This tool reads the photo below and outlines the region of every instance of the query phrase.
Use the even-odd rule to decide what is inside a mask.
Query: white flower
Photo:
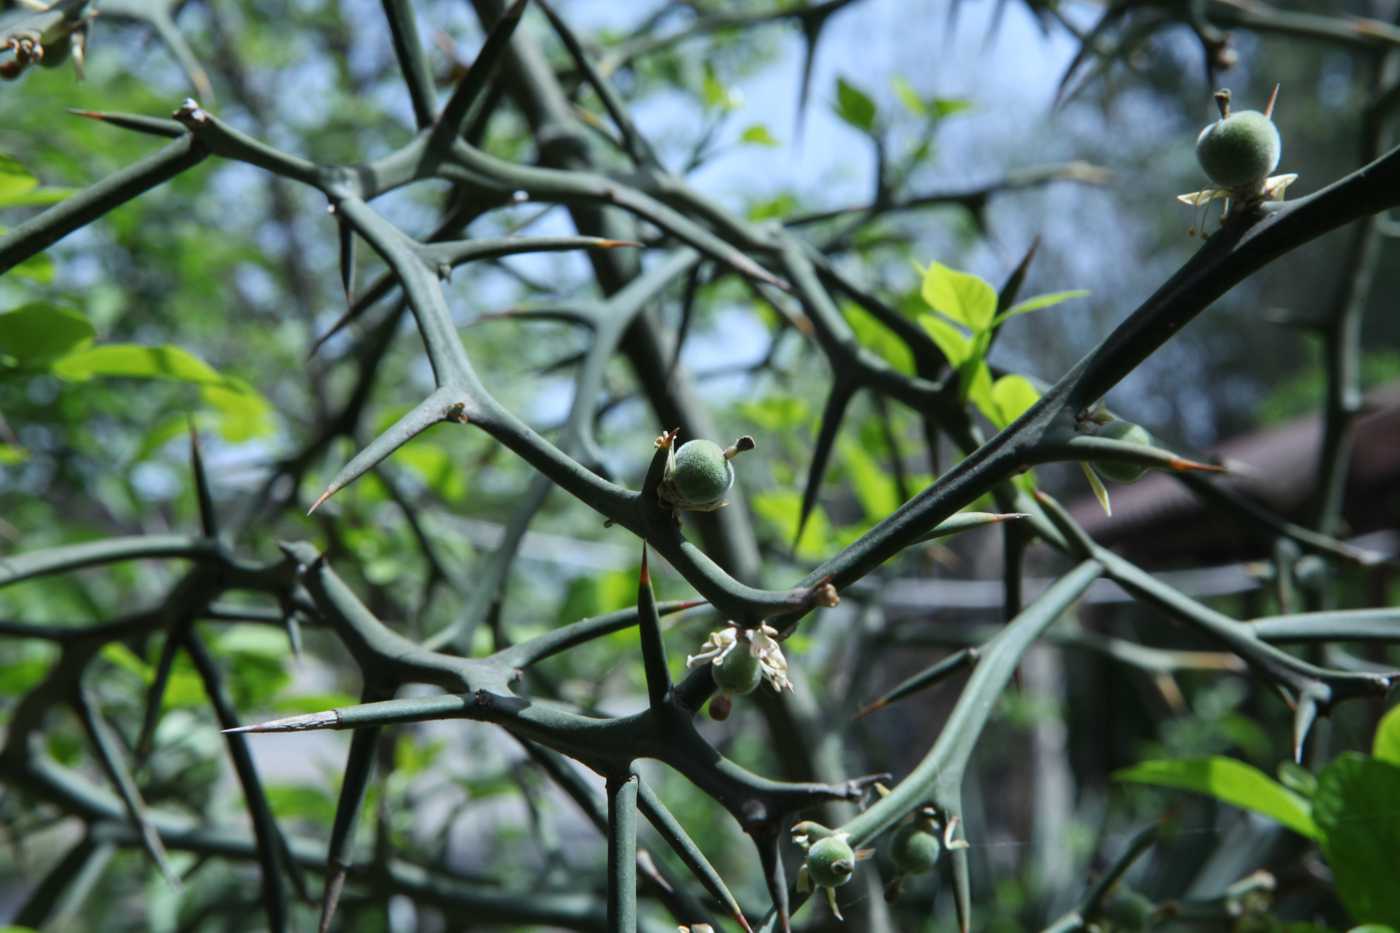
[[[759,662],[763,675],[773,689],[779,692],[793,687],[788,676],[788,664],[775,637],[778,631],[765,623],[755,629],[745,630],[740,638],[741,629],[731,622],[726,628],[714,631],[709,634],[699,653],[687,657],[687,667],[695,668],[707,663],[721,664],[725,657],[740,644],[744,643]]]

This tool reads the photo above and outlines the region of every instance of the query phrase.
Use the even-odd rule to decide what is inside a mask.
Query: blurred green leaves
[[[865,133],[874,132],[878,110],[874,100],[864,91],[843,77],[838,77],[836,87],[835,113],[842,120],[851,126]]]
[[[1196,792],[1266,816],[1310,839],[1318,839],[1321,835],[1310,814],[1307,800],[1273,780],[1254,767],[1223,755],[1203,758],[1146,761],[1114,773],[1114,779]]]

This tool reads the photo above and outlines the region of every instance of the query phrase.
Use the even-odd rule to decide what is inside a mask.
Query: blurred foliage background
[[[607,62],[640,127],[701,192],[742,215],[779,221],[867,202],[880,181],[907,193],[971,193],[925,210],[894,212],[827,241],[841,268],[893,304],[917,304],[920,267],[933,259],[1000,284],[1037,240],[1025,294],[1085,288],[1089,296],[1009,322],[990,359],[998,367],[1050,383],[1199,247],[1177,195],[1204,185],[1191,144],[1214,110],[1196,36],[1158,3],[1100,41],[1133,45],[1128,55],[1071,69],[1082,37],[1105,11],[1098,3],[861,0],[838,8],[815,43],[806,109],[798,108],[809,43],[784,2],[560,3],[556,6]],[[118,534],[188,532],[199,522],[185,430],[198,424],[217,503],[243,553],[273,560],[279,539],[311,539],[378,616],[419,637],[451,623],[461,604],[435,581],[420,538],[468,585],[486,564],[532,473],[482,433],[436,428],[309,518],[303,513],[355,447],[327,427],[354,391],[369,392],[351,434],[363,443],[433,387],[412,328],[363,323],[315,345],[344,311],[334,223],[319,196],[235,162],[211,160],[79,231],[0,281],[0,314],[44,308],[48,356],[0,357],[0,555]],[[1035,929],[1059,915],[1138,824],[1173,807],[1174,827],[1132,879],[1152,901],[1212,899],[1259,867],[1279,877],[1279,898],[1250,922],[1347,925],[1315,854],[1276,825],[1202,799],[1111,783],[1109,773],[1141,759],[1227,753],[1271,772],[1288,754],[1288,712],[1244,678],[1216,672],[1153,675],[1059,641],[1031,653],[978,752],[967,808],[981,929]],[[152,151],[152,140],[64,112],[69,109],[168,115],[187,95],[242,130],[315,160],[353,164],[390,152],[413,134],[412,114],[377,3],[168,3],[119,4],[94,21],[83,82],[69,68],[33,69],[0,90],[0,224],[6,225]],[[766,580],[786,580],[861,534],[944,467],[917,455],[919,428],[910,414],[862,397],[848,417],[816,511],[794,549],[802,485],[830,371],[775,311],[733,280],[701,285],[680,358],[723,439],[753,433],[760,449],[742,461],[736,507],[751,515]],[[1335,299],[1346,235],[1313,243],[1236,288],[1119,387],[1109,404],[1186,453],[1318,409],[1324,382],[1318,341],[1295,325]],[[877,693],[998,621],[994,606],[880,599],[904,581],[997,581],[1002,568],[986,538],[913,552],[785,644],[801,675],[796,702],[824,725],[818,743],[850,773],[907,770],[934,737],[954,695],[937,690],[853,723],[850,716]],[[368,804],[398,848],[487,879],[537,877],[544,888],[602,884],[599,836],[512,744],[493,732],[436,727],[400,729]],[[544,254],[473,265],[452,277],[448,298],[490,391],[545,434],[563,419],[584,331],[510,316],[511,308],[597,292],[582,254]],[[1244,28],[1231,31],[1237,63],[1220,77],[1241,107],[1260,107],[1277,82],[1284,163],[1303,195],[1354,169],[1376,56],[1366,42]],[[634,603],[636,548],[579,502],[553,494],[526,536],[499,607],[517,637]],[[54,929],[253,929],[251,873],[201,871],[194,856],[173,855],[187,883],[171,888],[135,851],[120,851],[94,873]],[[227,663],[236,707],[253,720],[350,704],[359,688],[336,641],[310,629],[298,659],[275,627],[220,626],[210,648]],[[149,805],[238,819],[239,805],[193,667],[179,661],[142,786]],[[180,572],[178,562],[145,561],[28,582],[0,592],[0,618],[75,625],[158,599]],[[278,816],[315,837],[329,827],[348,736],[275,737],[254,745]],[[632,632],[621,632],[542,664],[539,683],[583,709],[624,712],[645,692]],[[70,841],[74,827],[7,788],[0,804],[9,845],[0,850],[0,914],[23,902]],[[764,897],[752,855],[720,808],[659,767],[646,773],[747,905]],[[620,359],[610,366],[597,434],[612,474],[636,486],[661,427]],[[1400,377],[1399,265],[1386,238],[1365,317],[1361,371],[1368,388]],[[102,650],[101,707],[131,743],[157,649],[116,643]],[[483,38],[469,4],[415,3],[443,94]],[[348,894],[340,921],[352,930],[471,928],[430,903]],[[762,773],[785,773],[761,714],[743,706],[705,731],[728,756]],[[1107,626],[1171,651],[1209,647],[1106,595],[1079,610],[1086,631]],[[0,638],[0,712],[46,674],[56,650],[40,642]],[[563,209],[522,203],[476,220],[471,235],[571,233]],[[447,191],[418,186],[375,202],[401,228],[425,235],[439,219]],[[947,929],[951,907],[929,879],[890,907],[893,929]],[[532,162],[541,141],[507,108],[489,122],[483,148],[505,158]],[[1346,24],[1358,15],[1393,22],[1396,3],[1322,0],[1266,8]],[[1367,747],[1380,707],[1345,708],[1312,755]],[[1395,604],[1395,583],[1360,572],[1339,577],[1335,602]],[[907,371],[903,349],[852,305],[846,316],[864,342]],[[714,627],[714,615],[692,610],[668,628],[676,659]],[[1260,616],[1286,608],[1266,580],[1219,605]],[[755,22],[637,48],[717,13],[755,14]],[[46,739],[60,762],[83,760],[80,725],[53,721]],[[571,88],[579,81],[542,17],[525,20]],[[199,71],[183,66],[151,22],[173,14]],[[1044,467],[1041,482],[1073,499],[1087,493],[1078,469]],[[1001,190],[1008,177],[1068,163],[1073,177]],[[680,294],[670,292],[652,313],[669,328],[680,323]],[[655,580],[663,599],[694,595],[664,567]],[[1033,574],[1061,569],[1049,554],[1032,553]],[[384,268],[366,252],[361,286]],[[1224,905],[1206,923],[1241,926]],[[586,88],[578,106],[602,112]]]

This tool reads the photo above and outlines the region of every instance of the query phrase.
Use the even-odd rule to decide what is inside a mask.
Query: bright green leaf
[[[874,129],[877,110],[875,102],[862,90],[842,77],[837,78],[837,96],[835,112],[839,118],[855,128],[867,133]]]
[[[997,379],[992,388],[992,398],[999,417],[990,420],[999,427],[1004,427],[1017,419],[1039,399],[1039,393],[1025,376],[1010,374]]]
[[[54,373],[65,380],[82,381],[99,376],[168,379],[202,384],[221,385],[226,380],[203,360],[174,345],[148,346],[132,344],[106,344],[67,355],[53,364]]]
[[[804,399],[790,395],[772,395],[758,400],[742,402],[736,406],[738,413],[766,431],[772,432],[789,431],[810,421],[811,411],[810,406]]]
[[[994,421],[998,413],[993,394],[993,386],[990,370],[984,361],[975,358],[967,361],[959,367],[960,395],[962,399],[975,405],[989,421]]]
[[[771,198],[754,202],[750,204],[746,212],[748,219],[755,221],[774,219],[782,219],[795,212],[798,206],[797,198],[789,192],[783,192]]]
[[[934,315],[925,314],[919,317],[919,322],[954,367],[958,367],[970,357],[973,349],[971,340],[955,327]]]
[[[14,465],[23,462],[28,459],[28,452],[23,448],[6,443],[0,443],[0,466],[7,465]]]
[[[1223,802],[1261,814],[1310,839],[1320,839],[1319,827],[1314,823],[1306,800],[1274,781],[1256,768],[1231,758],[1215,756],[1204,758],[1147,761],[1113,773],[1113,779],[1186,790],[1207,795]]]
[[[862,507],[868,521],[875,522],[884,518],[897,509],[901,503],[895,481],[875,460],[863,445],[848,439],[842,439],[839,443],[839,449],[849,476],[851,488]]]
[[[970,100],[959,98],[934,98],[932,102],[934,113],[941,119],[971,109],[973,105]]]
[[[991,325],[996,311],[997,295],[993,287],[978,276],[952,269],[937,262],[932,262],[924,274],[921,290],[922,296],[931,308],[977,331],[985,330]]]
[[[705,66],[702,87],[702,100],[706,108],[724,111],[729,111],[737,108],[741,103],[741,98],[722,82],[711,64],[707,62]]]
[[[923,100],[909,82],[901,76],[897,75],[891,79],[892,87],[896,95],[910,113],[919,117],[927,117],[930,112]]]
[[[1084,297],[1090,293],[1086,290],[1079,289],[1048,293],[1033,297],[1017,303],[995,317],[992,325],[997,326],[1009,318],[1056,305],[1068,300]]]
[[[1377,728],[1373,741],[1372,755],[1377,759],[1400,766],[1400,704],[1390,709],[1382,718]]]
[[[1396,861],[1400,848],[1400,767],[1385,761],[1346,752],[1327,766],[1319,776],[1313,802],[1313,816],[1322,835],[1323,850],[1334,875],[1338,896],[1358,923],[1379,923],[1400,928],[1400,886],[1396,886]]]
[[[0,357],[12,357],[22,369],[42,366],[57,358],[86,344],[94,335],[94,330],[87,318],[77,311],[48,303],[30,303],[0,314]]]
[[[755,513],[775,529],[781,541],[790,543],[796,534],[802,498],[797,490],[782,489],[763,492],[753,495],[750,501]],[[825,556],[830,534],[830,524],[820,505],[813,507],[796,548],[796,556],[802,560],[818,559]]]
[[[780,145],[778,140],[774,138],[768,128],[763,124],[754,124],[747,127],[742,133],[740,139],[746,143],[770,147],[776,147]]]
[[[861,344],[878,355],[898,371],[907,375],[913,375],[915,370],[912,352],[902,340],[889,330],[864,308],[853,302],[842,302],[841,311]]]
[[[15,201],[37,187],[40,182],[21,163],[9,156],[0,155],[0,208],[11,206]]]

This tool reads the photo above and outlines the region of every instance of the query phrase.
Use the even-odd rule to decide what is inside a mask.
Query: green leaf
[[[880,466],[863,445],[849,439],[842,439],[838,445],[849,476],[851,488],[862,507],[868,521],[875,522],[884,518],[897,509],[901,503],[894,479]]]
[[[1068,300],[1084,297],[1090,294],[1087,290],[1079,289],[1042,294],[1019,302],[996,316],[993,322],[993,326],[998,326],[1009,318],[1056,305]]]
[[[1319,774],[1312,812],[1322,836],[1322,847],[1333,872],[1338,895],[1357,923],[1379,923],[1400,928],[1400,885],[1396,885],[1395,865],[1400,848],[1400,768],[1390,762],[1345,752]]]
[[[229,442],[236,443],[271,434],[274,429],[271,406],[262,396],[241,380],[229,378],[223,385],[207,385],[201,388],[201,396],[206,405],[215,410],[219,416],[218,426],[220,435]]]
[[[54,266],[52,258],[46,253],[41,252],[32,256],[13,267],[8,273],[20,277],[43,283],[52,282],[54,273]],[[0,234],[4,234],[8,229],[0,225]]]
[[[37,302],[24,305],[0,314],[0,360],[11,357],[20,368],[34,368],[43,366],[55,359],[80,348],[94,337],[94,329],[86,317],[77,311],[48,303]]]
[[[1400,766],[1400,704],[1391,709],[1384,715],[1379,724],[1373,740],[1372,754],[1376,759]]]
[[[835,112],[840,119],[859,130],[869,133],[874,129],[877,110],[875,102],[862,90],[842,77],[837,77],[837,95]]]
[[[1094,496],[1107,516],[1112,516],[1111,500],[1107,490],[1099,476],[1087,462],[1081,461],[1080,466]]]
[[[798,199],[791,192],[783,192],[771,198],[757,201],[749,205],[745,214],[751,221],[759,221],[773,219],[782,219],[795,212],[798,206]]]
[[[782,542],[792,541],[796,533],[801,507],[802,496],[797,490],[786,489],[765,491],[754,495],[750,499],[754,512],[774,529]],[[804,560],[818,560],[826,554],[830,533],[830,525],[823,509],[818,505],[813,508],[796,548],[796,556]]]
[[[907,345],[864,308],[853,302],[842,302],[841,309],[843,316],[850,325],[858,341],[878,355],[898,371],[907,375],[913,375],[915,370],[912,352]]]
[[[934,112],[939,119],[944,118],[971,109],[973,105],[971,101],[963,98],[934,98],[932,102]]]
[[[166,379],[212,385],[223,385],[227,381],[203,360],[174,345],[150,346],[131,344],[106,344],[67,355],[54,363],[53,372],[61,378],[73,381],[84,381],[98,376]]]
[[[952,269],[937,262],[932,262],[924,274],[921,289],[922,296],[930,307],[975,331],[981,331],[991,327],[997,306],[997,294],[993,287],[978,276]]]
[[[1113,779],[1191,791],[1207,795],[1223,802],[1259,813],[1310,839],[1322,838],[1318,827],[1314,823],[1306,800],[1274,781],[1256,768],[1230,758],[1214,756],[1205,758],[1146,761],[1114,773]]]
[[[971,358],[959,367],[960,390],[960,398],[975,405],[982,414],[994,423],[998,413],[993,394],[993,385],[990,370],[984,361],[979,358]]]
[[[310,784],[289,784],[269,783],[265,788],[265,794],[275,816],[283,820],[305,820],[321,825],[329,826],[334,822],[337,800],[322,787]]]
[[[466,492],[465,471],[439,442],[420,436],[401,447],[395,454],[396,463],[407,467],[415,473],[431,488],[449,502],[460,502]]]
[[[933,315],[925,314],[918,318],[920,324],[954,367],[959,367],[971,356],[973,348],[972,341],[954,326]]]
[[[18,697],[43,680],[59,657],[59,649],[54,645],[42,642],[26,641],[10,646],[0,664],[0,697]]]
[[[14,465],[23,462],[28,459],[28,451],[20,447],[6,443],[0,443],[0,466]]]
[[[753,401],[740,402],[736,407],[739,414],[765,430],[771,432],[788,431],[807,423],[811,417],[811,409],[806,400],[796,396],[777,394]]]
[[[0,155],[0,208],[11,206],[18,199],[38,186],[39,182],[21,163],[7,155]]]
[[[764,124],[752,124],[743,131],[740,138],[742,142],[769,147],[779,147],[779,143]]]
[[[919,117],[926,117],[930,115],[930,110],[914,88],[902,76],[896,75],[891,80],[892,87],[897,97],[910,113]]]
[[[991,391],[993,401],[998,417],[989,419],[999,427],[1004,427],[1017,419],[1039,399],[1039,393],[1027,378],[1019,375],[1009,374],[996,380]]]
[[[702,86],[702,100],[705,108],[726,111],[735,110],[741,103],[741,99],[726,86],[719,78],[714,68],[710,63],[706,61]]]

